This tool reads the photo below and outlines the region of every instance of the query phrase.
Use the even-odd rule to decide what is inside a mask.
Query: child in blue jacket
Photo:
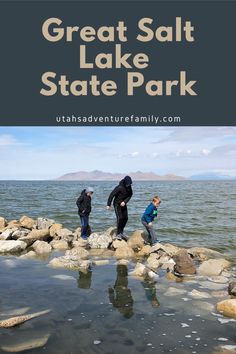
[[[157,217],[158,211],[158,206],[160,205],[161,201],[159,197],[157,196],[155,196],[152,201],[148,206],[145,211],[141,219],[142,223],[145,227],[147,231],[149,236],[149,240],[152,244],[153,245],[157,243],[158,242],[156,234],[153,227],[153,222],[156,217]]]

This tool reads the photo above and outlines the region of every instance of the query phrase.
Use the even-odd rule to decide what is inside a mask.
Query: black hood
[[[119,184],[121,184],[125,186],[126,187],[128,187],[132,185],[132,180],[130,176],[125,176],[124,179],[121,180]]]

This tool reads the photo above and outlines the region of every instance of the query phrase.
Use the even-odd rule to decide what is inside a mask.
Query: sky
[[[53,179],[70,172],[100,170],[106,172],[116,172],[125,173],[139,171],[147,172],[151,171],[161,175],[170,173],[186,177],[200,174],[211,173],[236,177],[236,127],[6,127],[0,127],[0,180],[15,179],[34,179],[38,180],[45,179]]]

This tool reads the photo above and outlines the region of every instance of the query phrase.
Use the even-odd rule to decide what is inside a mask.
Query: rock
[[[120,247],[125,247],[127,246],[127,242],[123,240],[117,240],[117,239],[113,241],[112,246],[116,249]]]
[[[37,229],[41,230],[42,229],[49,229],[55,222],[54,220],[41,217],[39,218],[37,218],[37,222],[36,223]]]
[[[212,276],[208,278],[208,280],[216,283],[221,283],[223,284],[228,283],[228,278],[221,275],[217,276]]]
[[[222,297],[226,298],[228,296],[228,292],[224,290],[221,290],[217,291],[212,291],[211,294],[212,297],[220,298]]]
[[[214,305],[208,302],[204,301],[193,301],[191,305],[192,305],[192,309],[196,312],[199,313],[200,310],[204,315],[206,315],[206,311],[210,312],[214,311]]]
[[[200,283],[200,287],[202,288],[206,288],[210,290],[219,290],[226,289],[227,285],[228,284],[216,283],[209,281],[201,281]]]
[[[64,240],[54,240],[50,242],[50,244],[53,249],[63,251],[68,250],[69,246],[68,247],[68,242]]]
[[[90,256],[94,257],[98,257],[99,259],[102,258],[107,258],[105,259],[112,258],[114,255],[114,251],[109,249],[90,249],[89,252]]]
[[[37,229],[33,230],[27,235],[25,239],[36,241],[38,240],[47,241],[50,236],[50,234],[48,229],[44,229],[36,230]]]
[[[51,237],[56,238],[56,236],[58,236],[57,232],[63,228],[63,225],[58,223],[54,223],[54,225],[53,223],[49,230],[50,234]]]
[[[135,254],[132,248],[127,246],[125,247],[121,247],[117,248],[115,252],[115,256],[117,259],[121,259],[132,258],[136,255]]]
[[[1,349],[6,352],[10,352],[14,353],[17,352],[21,352],[30,350],[38,348],[43,347],[45,346],[50,336],[50,334],[46,334],[39,338],[34,338],[24,341],[21,340],[20,342],[8,345],[5,345],[1,346]]]
[[[104,260],[106,259],[102,260],[95,260],[93,261],[93,265],[98,266],[105,265],[109,264],[109,260]]]
[[[19,258],[24,259],[28,259],[35,258],[37,256],[36,252],[31,250],[32,251],[30,251],[27,253],[20,256]]]
[[[147,256],[151,253],[152,247],[150,245],[146,245],[137,253],[137,257],[143,257]]]
[[[93,233],[89,236],[88,240],[89,246],[92,248],[108,248],[109,246],[112,242],[112,237],[109,235],[105,233]]]
[[[198,270],[198,274],[203,275],[212,276],[216,275],[220,275],[224,269],[228,268],[230,266],[230,262],[222,258],[220,259],[212,259],[205,261],[199,266]]]
[[[189,254],[197,260],[202,261],[206,260],[212,257],[218,257],[222,255],[218,252],[211,249],[206,248],[202,247],[192,247],[187,250]]]
[[[162,263],[161,268],[162,269],[166,270],[173,271],[176,263],[175,262],[173,259],[169,259],[168,261],[164,262],[163,263],[162,259],[161,257],[159,261]]]
[[[21,216],[20,222],[21,226],[28,229],[32,229],[36,224],[36,221],[31,218],[27,216],[23,216],[22,218]]]
[[[117,227],[111,227],[109,228],[104,232],[113,238],[116,234],[117,229],[115,228]]]
[[[7,221],[4,217],[0,217],[0,230],[4,228],[5,228],[6,224],[7,226]]]
[[[7,229],[17,227],[15,228],[20,228],[21,226],[20,222],[16,220],[11,220],[13,221],[8,222],[7,226],[5,228]]]
[[[194,298],[200,299],[211,298],[211,295],[206,292],[201,292],[195,289],[192,290],[192,291],[187,294],[191,296]]]
[[[169,287],[167,291],[163,294],[166,296],[173,296],[182,295],[186,293],[187,291],[187,290],[175,288],[176,287]]]
[[[153,253],[151,253],[147,260],[147,266],[153,270],[155,271],[156,270],[161,266],[161,263],[159,261],[159,256],[157,254]]]
[[[123,265],[128,266],[129,262],[129,260],[125,259],[121,259],[117,261],[118,266],[119,265]]]
[[[191,275],[196,273],[196,269],[193,263],[193,262],[185,249],[180,249],[173,257],[173,258],[176,264],[175,263],[174,269],[177,273],[182,274],[187,274]]]
[[[231,281],[228,286],[228,291],[229,295],[231,295],[236,296],[236,281]]]
[[[131,276],[138,277],[143,277],[148,273],[148,269],[141,263],[137,263],[133,271],[129,272],[130,277]]]
[[[21,229],[16,229],[16,231],[14,231],[11,237],[11,238],[16,240],[20,238],[25,237],[30,233],[30,230],[25,228],[19,228]]]
[[[78,240],[80,238],[81,232],[81,227],[79,227],[74,231],[73,236],[74,234],[74,240]]]
[[[88,243],[88,241],[81,238],[77,238],[79,239],[77,240],[72,241],[72,247],[84,247],[89,246]]]
[[[179,278],[177,277],[170,271],[171,272],[167,272],[166,277],[167,280],[171,281],[175,281]]]
[[[217,311],[223,314],[224,316],[236,318],[236,299],[227,299],[229,300],[224,300],[218,303],[217,304]]]
[[[128,246],[132,248],[134,250],[140,250],[144,245],[145,235],[143,231],[144,230],[136,230],[129,238],[127,242]]]
[[[89,260],[82,260],[77,258],[79,257],[69,256],[63,256],[61,257],[54,258],[50,261],[49,265],[53,267],[60,268],[64,268],[68,269],[75,270],[82,268],[85,270],[89,268],[91,264],[91,261]]]
[[[83,248],[81,247],[77,247],[75,248],[74,248],[70,250],[66,251],[65,255],[68,256],[74,256],[80,259],[88,259],[89,257],[89,252]]]
[[[11,228],[7,229],[0,234],[0,240],[8,240],[12,239],[12,237],[13,233],[18,229],[16,228]]]
[[[44,241],[41,241],[37,240],[32,246],[32,247],[35,251],[36,253],[41,254],[49,253],[53,250],[52,249],[51,245]]]
[[[168,243],[166,244],[161,244],[161,245],[160,249],[164,251],[167,255],[171,256],[171,257],[177,254],[181,249],[178,247]]]
[[[62,239],[68,242],[72,242],[74,238],[73,233],[72,231],[66,228],[62,228],[62,229],[57,230],[57,235],[59,239]]]
[[[6,241],[0,241],[0,253],[15,253],[23,251],[27,246],[27,244],[25,242],[17,240],[18,241],[12,240]]]

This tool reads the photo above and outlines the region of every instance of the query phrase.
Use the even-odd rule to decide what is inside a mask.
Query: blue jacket
[[[142,219],[148,223],[152,222],[157,215],[158,211],[157,207],[155,207],[153,203],[150,203],[146,209],[142,217]]]

